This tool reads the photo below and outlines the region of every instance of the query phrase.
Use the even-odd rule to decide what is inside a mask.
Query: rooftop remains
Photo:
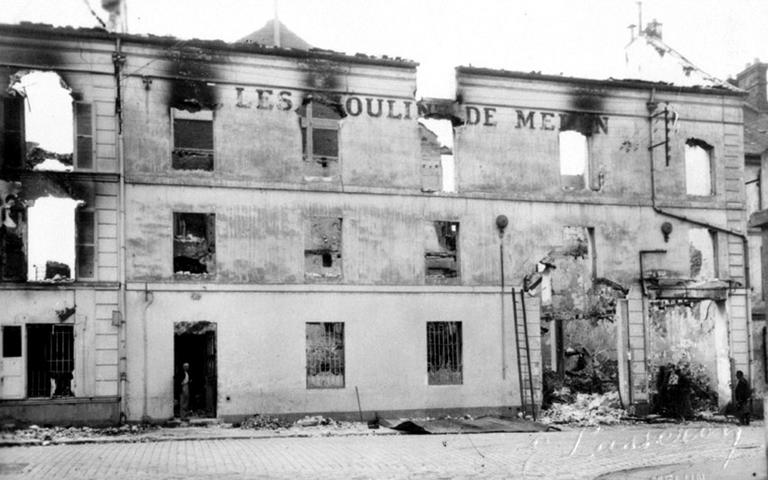
[[[307,44],[309,48],[298,48],[299,43],[277,47],[273,42],[266,44],[257,43],[247,40],[266,27],[236,42],[229,43],[222,40],[190,39],[182,39],[172,36],[161,36],[150,34],[121,34],[109,32],[102,28],[78,27],[63,27],[40,23],[22,22],[18,24],[0,24],[0,35],[16,35],[48,40],[61,39],[87,39],[113,41],[117,38],[121,38],[124,44],[146,44],[164,48],[197,48],[207,50],[282,56],[300,58],[316,58],[348,63],[375,65],[412,69],[418,66],[417,62],[399,57],[365,55],[358,53],[353,55],[324,49],[315,48]]]
[[[696,86],[683,86],[668,82],[633,79],[619,79],[615,78],[601,79],[595,79],[560,75],[544,74],[540,72],[526,72],[468,66],[457,66],[456,71],[457,75],[463,74],[470,75],[503,77],[517,79],[547,81],[559,83],[576,84],[587,87],[609,87],[631,89],[645,89],[654,88],[658,90],[663,90],[679,92],[700,93],[722,95],[745,96],[746,92],[730,85]]]

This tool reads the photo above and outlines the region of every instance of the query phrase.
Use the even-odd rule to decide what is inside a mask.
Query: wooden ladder
[[[519,377],[521,405],[522,411],[525,415],[531,415],[535,422],[536,419],[535,397],[533,383],[533,376],[532,372],[526,308],[525,307],[525,293],[523,290],[517,291],[513,287],[512,292],[513,305],[515,341],[517,362]]]

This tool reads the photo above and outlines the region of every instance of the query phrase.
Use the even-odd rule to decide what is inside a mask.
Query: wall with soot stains
[[[415,98],[415,68],[409,66],[393,67],[338,62],[333,60],[256,55],[179,48],[168,52],[128,44],[126,48],[125,113],[125,154],[129,181],[186,184],[222,185],[227,182],[242,186],[315,184],[316,189],[339,189],[343,187],[379,188],[420,191],[420,149]],[[316,181],[309,177],[303,156],[298,110],[310,95],[327,103],[336,104],[343,117],[339,122],[339,159],[334,161],[332,178]],[[174,170],[171,166],[172,133],[170,107],[213,110],[214,167],[212,172]]]

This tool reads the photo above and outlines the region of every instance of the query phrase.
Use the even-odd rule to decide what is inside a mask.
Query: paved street
[[[763,427],[740,428],[733,426],[620,427],[541,433],[425,435],[421,436],[348,436],[344,437],[186,440],[137,443],[109,443],[0,448],[0,480],[25,479],[110,479],[317,479],[483,478],[636,479],[767,479]]]

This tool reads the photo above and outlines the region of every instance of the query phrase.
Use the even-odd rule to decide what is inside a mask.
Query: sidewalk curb
[[[42,440],[37,439],[23,440],[0,440],[0,448],[19,447],[66,445],[101,444],[124,443],[153,443],[183,441],[228,440],[235,440],[240,439],[244,440],[286,438],[316,438],[339,437],[370,436],[388,436],[401,435],[402,433],[393,430],[392,432],[384,432],[373,434],[365,432],[353,432],[324,435],[315,435],[308,433],[285,434],[247,435],[215,435],[211,436],[203,435],[175,436],[112,437],[105,437],[74,439]]]

